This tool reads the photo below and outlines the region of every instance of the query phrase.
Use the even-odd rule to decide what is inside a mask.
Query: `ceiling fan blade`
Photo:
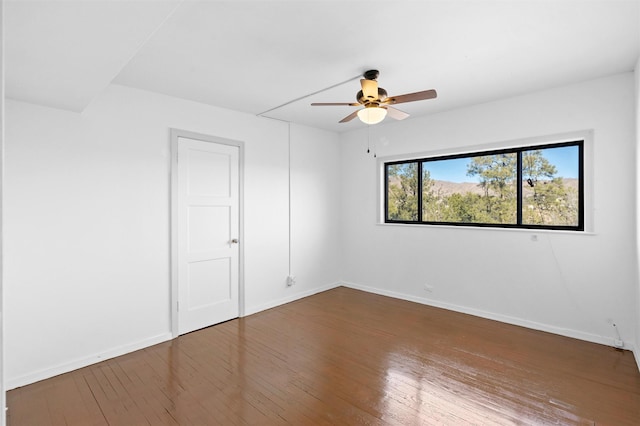
[[[360,104],[358,103],[311,103],[311,106],[360,106]]]
[[[365,100],[368,101],[378,99],[378,85],[377,81],[373,80],[365,79],[361,79],[360,82],[361,82],[362,90]]]
[[[382,103],[387,104],[393,105],[394,104],[410,102],[422,100],[432,99],[437,97],[437,93],[434,89],[429,90],[407,94],[396,96],[392,96],[385,99]]]
[[[387,110],[387,114],[392,118],[396,120],[401,120],[405,119],[410,116],[409,115],[409,114],[403,111],[387,106],[385,106],[381,107]]]
[[[357,115],[358,111],[354,111],[354,112],[345,117],[341,120],[340,119],[339,123],[343,123],[348,122],[354,119]]]

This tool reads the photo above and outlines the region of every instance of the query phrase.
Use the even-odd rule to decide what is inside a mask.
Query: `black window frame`
[[[384,223],[392,224],[463,226],[472,227],[495,228],[536,229],[570,231],[585,231],[584,168],[584,138],[568,141],[531,145],[447,155],[413,158],[402,160],[383,162],[384,186]],[[422,189],[423,163],[427,162],[505,154],[512,154],[515,153],[517,159],[516,192],[516,224],[498,223],[456,222],[426,221],[422,220],[423,213],[422,202],[423,193]],[[528,151],[563,147],[578,146],[578,225],[553,225],[523,224],[523,204],[522,153]],[[389,219],[389,165],[417,163],[417,179],[418,183],[417,198],[418,220],[414,221]]]

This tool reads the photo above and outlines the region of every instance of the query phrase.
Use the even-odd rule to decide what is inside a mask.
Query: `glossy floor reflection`
[[[640,374],[630,352],[544,333],[345,288],[339,288],[242,319],[231,321],[186,335],[178,339],[8,392],[8,425],[20,425],[308,425],[436,425],[589,424],[640,425]]]

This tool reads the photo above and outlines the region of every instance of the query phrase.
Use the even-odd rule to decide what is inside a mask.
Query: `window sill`
[[[509,232],[535,234],[560,234],[569,235],[592,236],[597,235],[594,231],[574,231],[564,230],[542,229],[518,228],[509,228],[477,226],[453,225],[440,225],[420,224],[398,223],[391,223],[377,222],[376,225],[383,227],[406,227],[432,229],[447,229],[462,230],[504,232]]]

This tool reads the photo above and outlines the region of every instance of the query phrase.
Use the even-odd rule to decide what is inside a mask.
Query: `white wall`
[[[289,211],[288,128],[285,123],[118,86],[110,86],[82,115],[20,102],[7,100],[6,121],[6,229],[5,312],[6,378],[9,389],[170,338],[169,297],[169,127],[245,141],[244,249],[246,312],[254,312],[337,285],[338,260],[334,245],[339,237],[335,211],[315,206],[339,205],[339,168],[334,165],[338,152],[338,136],[300,126],[292,126],[291,137],[293,237],[293,271],[298,277],[298,285],[288,288],[284,285],[289,266]],[[322,232],[309,231],[307,219],[321,226]],[[309,261],[307,254],[311,252],[316,262]]]
[[[366,153],[366,130],[341,135],[292,124],[290,151],[288,124],[113,85],[81,115],[9,100],[6,109],[5,266],[6,378],[9,389],[169,338],[169,127],[245,141],[245,270],[246,310],[248,314],[334,286],[341,276],[348,285],[609,344],[616,336],[610,323],[615,320],[628,348],[638,339],[638,323],[634,313],[640,304],[631,297],[638,289],[635,226],[635,149],[634,76],[630,73],[370,129],[379,156],[465,147],[586,129],[594,129],[594,234],[586,234],[455,228],[388,226],[376,225],[376,159]],[[285,287],[290,261],[297,285]],[[291,199],[291,254],[289,250],[289,195]],[[434,287],[432,294],[422,290],[425,282]]]
[[[616,335],[611,322],[616,322],[627,348],[631,347],[635,339],[634,295],[637,287],[635,153],[634,112],[634,78],[632,72],[597,80],[372,128],[372,141],[379,157],[437,150],[461,150],[465,147],[590,129],[594,131],[593,178],[594,182],[594,234],[424,226],[376,225],[377,202],[376,161],[366,153],[367,133],[363,130],[342,135],[343,225],[343,281],[351,286],[570,336],[612,345]],[[433,287],[431,294],[424,290],[425,283]]]
[[[341,187],[338,136],[334,133],[296,125],[292,125],[291,131],[292,145],[292,178],[291,182],[292,192],[292,235],[291,272],[296,278],[296,286],[305,291],[309,291],[332,282],[337,282],[341,254],[340,221],[342,215],[340,206]]]
[[[636,155],[636,194],[640,193],[640,104],[640,59],[639,57],[635,67],[635,111],[636,147],[635,153]],[[635,338],[636,346],[634,352],[635,358],[640,370],[640,280],[636,284],[635,303]],[[636,203],[636,229],[637,247],[640,247],[640,233],[638,230],[638,222],[640,219],[640,197],[637,196]],[[640,257],[638,260],[638,266],[640,269]],[[640,256],[640,249],[638,249],[639,253]]]
[[[0,426],[6,425],[6,401],[5,384],[4,361],[4,319],[3,284],[4,267],[3,266],[3,243],[4,239],[3,234],[3,209],[4,163],[4,93],[5,89],[4,70],[4,2],[0,2],[0,411]]]

